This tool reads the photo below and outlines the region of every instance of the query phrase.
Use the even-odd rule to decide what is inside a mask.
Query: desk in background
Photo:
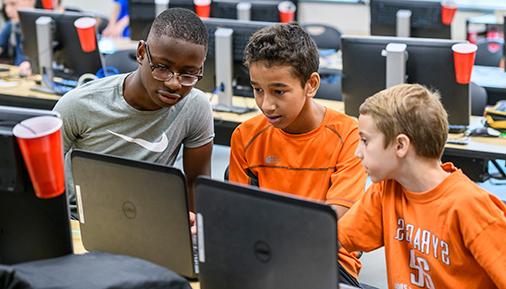
[[[449,161],[454,163],[458,167],[462,169],[469,178],[476,182],[482,182],[489,178],[488,171],[488,162],[493,161],[495,166],[499,166],[496,160],[506,160],[506,138],[484,137],[469,137],[469,141],[467,145],[450,144],[446,144],[443,156],[443,161]],[[471,117],[470,128],[482,126],[482,122],[483,118],[479,117]],[[463,137],[463,134],[449,134],[449,139],[454,138],[459,138]],[[503,168],[498,167],[499,171]]]
[[[498,159],[506,159],[506,139],[481,137],[471,137],[468,145],[457,145],[447,144],[445,147],[444,156],[445,160],[453,161],[459,167],[475,181],[482,180],[483,175],[488,169],[488,161]],[[0,86],[0,105],[6,105],[37,108],[47,109],[51,109],[60,97],[54,95],[34,92],[29,89],[35,84],[34,79],[14,79],[16,86],[5,87]],[[214,112],[215,138],[215,144],[226,145],[230,146],[230,138],[233,131],[238,125],[246,120],[259,114],[261,112],[258,110],[241,115],[237,115],[232,113]],[[340,112],[344,112],[344,103],[330,100],[316,99],[317,102],[328,107]],[[254,99],[245,97],[234,97],[233,100],[234,105],[250,107],[256,107]],[[472,125],[476,126],[480,124],[480,117],[472,117],[471,120]],[[10,75],[8,73],[0,73],[0,78]],[[216,102],[217,98],[213,97],[211,101]]]
[[[8,71],[0,72],[0,105],[18,106],[23,107],[46,109],[52,109],[60,96],[56,95],[33,91],[30,89],[36,86],[36,80],[41,78],[34,76],[26,78],[20,78],[17,67],[2,65],[0,67],[11,69]]]

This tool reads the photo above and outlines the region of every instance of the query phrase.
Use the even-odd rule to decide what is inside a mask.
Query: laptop
[[[195,185],[198,232],[199,260],[199,278],[202,289],[277,289],[281,288],[300,289],[314,288],[323,289],[337,288],[338,280],[337,255],[337,215],[330,206],[297,198],[287,195],[262,191],[257,188],[242,186],[202,177],[198,177]]]
[[[88,251],[101,251],[138,257],[160,265],[188,278],[195,278],[198,270],[194,257],[187,204],[187,193],[185,176],[178,168],[78,150],[74,150],[71,154],[72,171],[80,220],[80,228],[83,245]]]

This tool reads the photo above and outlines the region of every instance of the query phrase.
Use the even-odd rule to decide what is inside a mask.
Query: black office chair
[[[487,97],[488,99],[487,91],[482,87],[471,81],[470,86],[471,110],[471,115],[476,116],[483,116],[484,111],[485,107],[487,104]]]
[[[327,74],[324,72],[320,71],[321,79],[320,87],[317,92],[316,98],[333,100],[342,101],[341,80],[341,72],[339,71],[334,72],[331,74]]]
[[[300,24],[303,28],[311,37],[315,42],[319,50],[320,49],[332,49],[337,51],[340,50],[341,44],[341,33],[337,28],[322,24],[313,23],[311,24]],[[321,80],[320,87],[315,97],[318,98],[342,101],[341,86],[341,76],[340,72],[323,69],[324,70],[320,70]]]
[[[321,24],[301,24],[302,28],[307,31],[307,32],[315,42],[319,49],[335,49],[336,51],[340,50],[341,44],[341,32],[336,28],[327,25]]]
[[[111,66],[117,69],[120,73],[124,73],[131,72],[137,69],[139,65],[136,60],[136,49],[131,49],[129,50],[121,50],[109,55],[106,55],[104,61],[106,66]]]
[[[492,66],[498,67],[502,57],[503,53],[504,41],[501,39],[484,39],[477,42],[478,47],[476,55],[475,65]]]

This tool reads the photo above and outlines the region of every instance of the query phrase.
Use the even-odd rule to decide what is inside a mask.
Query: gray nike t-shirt
[[[212,141],[214,136],[212,108],[207,96],[201,91],[195,88],[177,104],[169,108],[164,108],[154,111],[141,111],[134,108],[127,103],[123,96],[123,86],[127,73],[96,80],[66,94],[58,101],[54,109],[60,113],[63,121],[63,132],[64,148],[66,156],[66,166],[67,180],[70,186],[70,165],[67,154],[72,149],[79,149],[168,165],[173,165],[182,143],[187,148],[199,147]],[[72,188],[68,187],[71,204],[76,203]]]

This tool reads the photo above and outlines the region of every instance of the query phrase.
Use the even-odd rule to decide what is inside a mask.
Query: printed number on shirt
[[[410,268],[415,270],[415,273],[410,273],[410,280],[412,284],[422,288],[434,289],[435,288],[433,283],[431,277],[428,272],[429,271],[429,267],[428,263],[426,259],[415,255],[415,252],[412,248],[410,251]]]

